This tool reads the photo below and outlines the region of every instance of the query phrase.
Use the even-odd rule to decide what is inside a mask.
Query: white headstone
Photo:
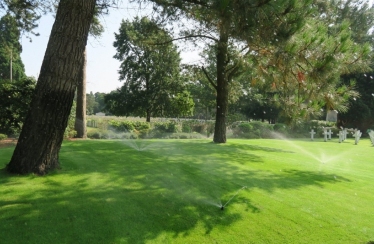
[[[348,131],[347,133],[347,128],[344,128],[343,133],[343,141],[347,139],[347,135]]]
[[[313,142],[314,139],[314,135],[317,133],[313,131],[315,130],[313,128],[310,133],[311,135],[311,139]]]
[[[339,142],[340,144],[343,140],[344,136],[344,132],[343,131],[339,131]]]
[[[324,134],[324,140],[326,143],[327,139],[327,133],[328,135],[327,129],[324,129],[323,136]]]
[[[354,135],[355,141],[355,145],[357,145],[362,134],[360,131],[361,130],[357,130]]]
[[[330,128],[328,132],[327,131],[328,139],[329,140],[331,140],[331,136],[333,133]]]
[[[368,134],[369,134],[370,138],[371,141],[373,146],[374,146],[374,131],[372,130],[370,130]]]

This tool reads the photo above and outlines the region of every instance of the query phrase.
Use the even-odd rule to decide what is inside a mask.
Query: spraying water
[[[237,195],[238,195],[239,192],[245,188],[247,188],[247,186],[244,186],[236,192],[223,206],[221,203],[220,209],[223,210],[224,210],[225,206]]]

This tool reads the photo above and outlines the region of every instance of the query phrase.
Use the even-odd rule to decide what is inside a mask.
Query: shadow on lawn
[[[173,233],[174,237],[181,236],[188,236],[190,231],[200,231],[201,235],[208,234],[215,228],[221,230],[239,220],[247,217],[243,212],[229,209],[231,204],[242,204],[247,214],[260,213],[260,208],[250,201],[250,190],[255,187],[270,192],[278,188],[294,188],[312,185],[322,186],[326,183],[334,183],[348,180],[333,175],[309,171],[287,170],[277,173],[256,170],[247,164],[262,163],[261,157],[251,153],[251,150],[261,150],[267,153],[290,153],[282,150],[244,145],[217,145],[203,141],[194,143],[166,141],[157,141],[156,145],[149,144],[147,150],[137,151],[116,141],[99,142],[95,141],[65,143],[62,149],[60,157],[63,169],[41,178],[32,176],[19,177],[30,184],[36,183],[35,190],[19,195],[12,195],[14,181],[4,172],[0,172],[0,226],[4,243],[25,241],[43,243],[57,242],[66,243],[143,243],[153,240],[160,242],[173,242],[169,239],[162,240],[164,233]],[[244,186],[248,186],[229,205],[225,211],[221,211],[215,204],[226,202]]]

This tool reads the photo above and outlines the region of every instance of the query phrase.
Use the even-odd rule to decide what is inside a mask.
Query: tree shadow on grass
[[[18,190],[19,185],[12,185],[19,181],[1,172],[0,187],[0,229],[3,234],[1,239],[6,243],[19,243],[25,241],[43,243],[55,242],[60,243],[143,243],[157,239],[160,242],[173,242],[167,238],[188,237],[192,231],[208,235],[215,229],[222,230],[245,217],[244,213],[258,214],[262,211],[250,199],[250,192],[254,187],[271,192],[277,189],[292,189],[311,185],[322,186],[327,183],[336,183],[349,180],[335,175],[309,171],[287,170],[277,173],[260,170],[238,163],[242,161],[257,163],[262,162],[262,158],[250,152],[243,153],[248,145],[232,145],[224,146],[201,142],[193,142],[157,141],[157,145],[149,146],[147,150],[139,151],[115,141],[81,141],[64,144],[60,156],[62,170],[43,177],[31,176],[18,177],[22,180],[21,186],[31,184],[30,190],[24,191]],[[248,187],[237,195],[233,201],[244,206],[244,212],[233,210],[221,211],[219,207],[236,194],[244,186]],[[264,151],[268,153],[284,153],[276,149],[252,147],[252,150]]]

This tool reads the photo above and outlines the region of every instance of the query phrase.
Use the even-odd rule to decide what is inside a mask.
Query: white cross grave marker
[[[323,136],[324,134],[324,139],[325,143],[327,140],[327,136],[328,132],[327,134],[327,129],[324,129]]]
[[[347,128],[344,128],[343,133],[343,141],[347,139],[347,135],[348,131],[347,133]]]
[[[331,136],[333,133],[330,128],[328,132],[327,131],[328,139],[329,140],[331,140]]]
[[[357,145],[362,134],[360,131],[361,130],[357,130],[354,135],[355,139],[355,145]]]
[[[311,139],[313,142],[314,139],[314,135],[317,133],[313,131],[315,130],[313,128],[310,133],[311,135]]]
[[[370,130],[368,134],[369,134],[370,138],[371,141],[373,146],[374,146],[374,131],[372,130]]]
[[[344,136],[344,132],[343,131],[339,131],[339,142],[340,144],[343,140]]]

